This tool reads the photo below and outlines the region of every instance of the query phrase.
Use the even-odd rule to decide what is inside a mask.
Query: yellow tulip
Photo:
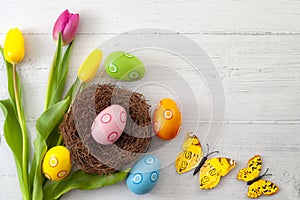
[[[13,29],[11,29],[7,32],[4,44],[4,56],[7,61],[12,64],[16,64],[22,61],[24,57],[25,51],[24,38],[21,31],[17,28]]]
[[[95,76],[97,72],[102,59],[102,51],[99,49],[94,49],[84,61],[79,68],[77,74],[78,77],[81,82],[87,82],[92,80]]]

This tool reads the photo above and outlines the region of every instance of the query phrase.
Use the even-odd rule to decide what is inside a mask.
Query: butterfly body
[[[204,156],[201,160],[197,167],[195,169],[193,173],[193,175],[196,175],[200,170],[203,165],[204,165],[208,158],[207,156]]]
[[[271,174],[267,174],[268,170],[262,175],[260,175],[261,170],[262,166],[262,161],[261,156],[257,155],[256,155],[248,161],[248,163],[247,167],[239,171],[237,178],[238,180],[242,180],[246,182],[249,186],[247,195],[251,198],[257,198],[264,194],[264,195],[268,195],[268,196],[276,193],[280,190],[279,189],[275,184],[270,181],[269,181],[262,179],[265,176],[267,176]]]
[[[236,163],[234,160],[227,158],[208,158],[208,156],[216,152],[212,152],[203,157],[203,153],[200,142],[196,136],[190,132],[186,134],[185,141],[183,145],[183,149],[184,151],[178,154],[175,164],[177,173],[181,174],[189,171],[195,168],[193,175],[197,174],[200,170],[199,181],[199,187],[202,189],[211,189],[215,187],[219,184],[221,177],[226,175],[235,167]]]
[[[262,179],[263,175],[262,177],[261,175],[257,177],[252,180],[247,182],[247,185],[251,185],[257,181],[260,181],[258,180]]]

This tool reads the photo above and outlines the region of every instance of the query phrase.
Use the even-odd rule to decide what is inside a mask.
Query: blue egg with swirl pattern
[[[127,178],[126,182],[129,189],[131,191],[136,194],[141,195],[148,193],[154,188],[158,181],[160,174],[160,163],[157,157],[156,157],[152,155],[147,155],[136,163],[130,172]]]

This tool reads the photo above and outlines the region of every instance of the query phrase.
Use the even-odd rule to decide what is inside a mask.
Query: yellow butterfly
[[[182,147],[184,152],[179,153],[176,159],[175,165],[177,173],[181,174],[189,171],[195,168],[193,175],[195,175],[200,169],[199,183],[201,189],[211,189],[217,186],[220,181],[221,177],[226,175],[236,166],[236,162],[234,160],[227,158],[216,158],[208,159],[209,156],[214,153],[218,153],[218,151],[210,152],[212,153],[207,153],[207,155],[203,157],[203,153],[200,142],[196,136],[192,132],[188,132],[186,135],[185,140]]]
[[[248,163],[247,168],[240,170],[237,176],[237,179],[245,181],[249,186],[247,195],[251,198],[257,198],[263,194],[268,196],[276,193],[280,190],[279,189],[275,184],[269,181],[261,179],[265,176],[272,175],[267,173],[269,169],[267,169],[265,173],[261,175],[260,174],[262,166],[262,160],[260,155],[256,155],[248,161]]]

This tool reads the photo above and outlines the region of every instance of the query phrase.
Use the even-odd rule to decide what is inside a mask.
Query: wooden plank
[[[92,34],[99,33],[103,34],[118,33],[139,28],[154,27],[174,30],[179,32],[188,33],[215,34],[245,34],[249,35],[264,34],[300,34],[300,24],[295,22],[300,21],[299,9],[300,11],[300,2],[295,0],[284,0],[246,1],[226,0],[220,1],[216,0],[206,1],[191,0],[187,2],[184,0],[141,0],[119,1],[115,0],[107,1],[78,1],[75,3],[72,1],[49,1],[42,4],[38,1],[19,1],[9,0],[1,3],[0,29],[2,34],[11,26],[17,26],[21,28],[28,34],[50,34],[54,23],[58,15],[67,7],[72,11],[81,13],[81,22],[79,30],[79,34]]]
[[[219,140],[217,146],[213,149],[221,151],[218,156],[226,156],[235,159],[238,163],[236,168],[228,175],[222,179],[220,185],[212,191],[205,191],[198,189],[198,176],[193,177],[190,173],[182,175],[176,174],[173,161],[180,150],[184,132],[189,130],[190,124],[185,124],[179,137],[169,143],[165,141],[166,148],[156,149],[151,146],[150,151],[152,151],[170,162],[161,169],[161,176],[158,184],[151,193],[142,197],[148,199],[158,198],[156,199],[186,197],[193,199],[198,198],[218,199],[222,197],[225,199],[248,199],[245,195],[247,190],[246,184],[240,181],[237,181],[235,177],[239,170],[245,166],[249,158],[256,154],[261,154],[263,161],[263,170],[270,167],[270,172],[273,176],[267,178],[279,186],[281,191],[271,199],[277,200],[285,198],[291,200],[299,198],[299,192],[300,174],[298,168],[299,164],[299,160],[295,158],[300,154],[300,139],[298,136],[299,124],[233,124],[229,123],[225,125],[224,131]],[[5,143],[0,146],[1,157],[7,161],[0,163],[0,175],[1,179],[0,186],[5,192],[4,197],[11,199],[19,198],[17,178],[14,167],[4,167],[7,166],[14,166],[12,158]],[[129,199],[137,199],[141,197],[134,195],[127,189],[125,182],[112,186],[93,191],[73,191],[66,195],[63,199],[97,199],[100,194],[102,199],[115,199],[125,197]],[[198,132],[196,132],[200,139],[204,138],[202,130],[207,129],[207,124],[201,124]],[[205,143],[202,139],[202,145],[205,146]],[[168,154],[170,158],[166,157]]]
[[[299,66],[300,60],[300,36],[236,36],[224,35],[220,36],[202,35],[191,35],[191,39],[195,40],[207,53],[215,64],[224,85],[226,101],[226,121],[244,121],[244,123],[249,123],[259,121],[269,121],[272,123],[282,123],[299,122],[300,118],[299,112],[294,112],[300,109],[300,98],[299,92],[300,70]],[[28,110],[28,120],[32,121],[36,119],[42,111],[49,67],[55,47],[49,36],[39,35],[26,35],[27,53],[24,62],[18,66],[25,92],[25,105]],[[202,78],[198,75],[194,73],[193,69],[179,58],[173,55],[163,54],[158,54],[154,51],[142,51],[137,53],[143,61],[166,64],[180,74],[185,74],[185,84],[190,87],[195,91],[195,97],[199,103],[201,112],[199,120],[208,120],[210,116],[211,102],[208,91]],[[81,35],[77,38],[70,67],[70,75],[68,81],[69,86],[75,78],[77,68],[91,50],[110,37],[101,35],[85,36]],[[1,92],[1,98],[7,96],[5,86],[5,68],[0,64],[0,85],[4,92]],[[160,77],[174,82],[173,88],[184,87],[182,80],[170,77],[168,73],[164,74],[160,73]],[[150,88],[146,95],[151,99],[159,98],[162,93],[155,91],[157,88]],[[198,120],[196,116],[188,113],[186,120]],[[189,55],[193,56],[195,54],[191,48]],[[31,109],[31,105],[35,105],[35,109]],[[191,107],[186,109],[192,111]],[[185,105],[189,106],[188,101]],[[183,95],[191,95],[184,93]],[[159,67],[157,71],[159,74]]]

